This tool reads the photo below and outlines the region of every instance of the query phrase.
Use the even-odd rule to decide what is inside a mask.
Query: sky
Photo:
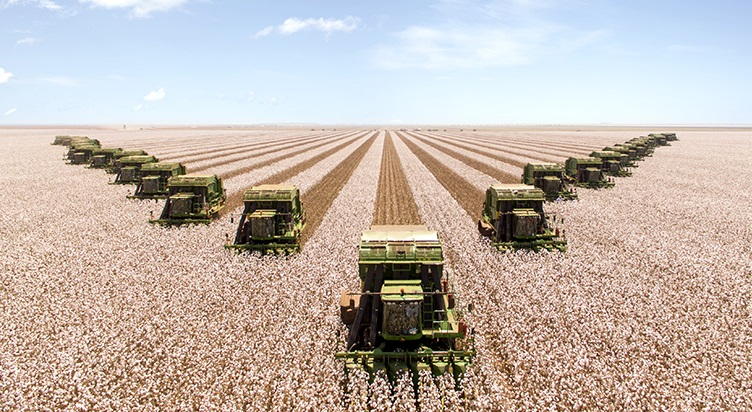
[[[0,125],[33,124],[255,124],[292,123],[388,125],[415,124],[599,124],[752,125],[752,2],[746,0],[686,1],[652,0],[461,0],[406,1],[100,0],[0,0]]]

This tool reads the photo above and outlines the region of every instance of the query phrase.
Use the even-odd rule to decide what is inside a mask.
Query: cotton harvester
[[[121,148],[100,148],[92,152],[91,163],[90,168],[100,169],[104,169],[113,166],[114,162],[115,155],[123,151]]]
[[[639,160],[635,149],[628,145],[616,144],[615,145],[606,147],[602,150],[607,151],[616,152],[621,154],[620,160],[620,164],[622,168],[630,167],[628,168],[638,167],[636,161]]]
[[[120,170],[121,163],[121,159],[132,156],[147,156],[148,154],[146,151],[138,149],[140,150],[128,150],[116,152],[113,155],[112,163],[105,168],[107,173],[118,174]]]
[[[592,157],[582,158],[577,158],[571,157],[565,162],[566,175],[574,181],[575,186],[591,188],[609,188],[614,186],[614,183],[606,178],[602,172],[602,163],[601,159]]]
[[[542,249],[566,251],[566,240],[558,228],[552,228],[547,217],[544,212],[543,207],[545,196],[542,190],[534,186],[522,184],[498,184],[487,189],[481,218],[478,222],[478,229],[482,235],[490,237],[495,247],[500,250],[527,249],[538,251]]]
[[[65,157],[66,161],[71,164],[84,164],[89,162],[93,150],[100,148],[99,140],[84,138],[69,141],[69,149]]]
[[[547,200],[551,201],[559,199],[564,200],[574,200],[578,198],[573,187],[569,187],[569,183],[564,174],[564,167],[555,163],[529,163],[525,166],[522,178],[522,183],[535,186],[543,191]]]
[[[632,173],[626,170],[621,164],[628,162],[628,156],[617,152],[607,151],[593,151],[590,155],[590,157],[601,159],[602,162],[601,169],[604,175],[619,177],[627,177],[632,175]]]
[[[167,188],[168,180],[172,177],[186,174],[185,168],[182,164],[174,162],[153,162],[144,164],[140,167],[140,179],[135,190],[133,195],[129,195],[128,198],[147,199],[162,199],[167,197]]]
[[[69,164],[80,165],[87,164],[91,162],[93,152],[101,147],[98,146],[87,142],[87,143],[76,144],[73,146],[71,146],[72,155],[69,155]]]
[[[343,292],[340,300],[341,318],[349,330],[346,351],[337,353],[335,357],[345,360],[346,373],[355,369],[362,369],[372,375],[383,370],[391,380],[396,380],[401,372],[411,371],[416,383],[419,371],[428,371],[435,375],[450,373],[458,380],[462,378],[475,353],[471,341],[467,336],[467,328],[456,305],[454,292],[443,269],[443,251],[437,232],[429,230],[424,226],[374,226],[362,233],[359,251],[359,271],[361,290],[357,293]]]
[[[301,202],[298,188],[294,185],[260,185],[252,187],[244,192],[243,200],[245,206],[238,225],[234,243],[224,245],[230,249],[276,253],[294,253],[300,251],[300,237],[305,225],[305,213]]]
[[[137,184],[140,180],[140,172],[143,165],[150,163],[154,163],[158,162],[158,159],[150,155],[137,155],[135,156],[126,156],[119,159],[119,169],[115,180],[112,184]]]
[[[215,175],[197,175],[187,174],[171,177],[168,181],[167,187],[168,197],[159,219],[153,219],[149,222],[165,225],[178,225],[188,223],[210,223],[224,206],[226,198],[221,179]]]
[[[674,141],[678,141],[678,137],[677,137],[676,133],[661,133],[666,137],[666,141],[669,142]]]

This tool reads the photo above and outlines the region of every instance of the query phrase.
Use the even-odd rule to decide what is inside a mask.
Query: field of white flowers
[[[276,135],[254,131],[154,131],[132,132],[0,129],[0,183],[5,192],[0,212],[0,410],[362,410],[368,406],[376,410],[752,410],[752,198],[750,130],[678,130],[679,141],[641,162],[631,178],[619,178],[614,189],[599,191],[579,190],[580,201],[549,205],[548,211],[564,218],[569,250],[565,253],[498,253],[478,236],[475,222],[398,137],[393,139],[423,222],[441,234],[448,267],[462,304],[475,306],[465,317],[475,332],[477,356],[461,391],[455,391],[447,380],[421,377],[423,384],[415,399],[410,382],[351,380],[349,395],[344,394],[342,364],[332,356],[345,341],[338,308],[340,291],[358,289],[356,242],[372,221],[385,133],[379,135],[300,254],[289,258],[238,256],[223,249],[224,235],[236,229],[227,216],[211,224],[167,229],[148,224],[149,212],[160,213],[161,202],[127,200],[131,186],[108,185],[108,174],[63,162],[64,147],[49,145],[56,134],[84,134],[101,140],[103,145],[145,149],[153,154],[194,155],[211,142],[217,151],[243,144],[305,139],[325,132],[281,131]],[[585,133],[572,140],[570,152],[583,152],[646,134],[640,131],[607,131]],[[373,133],[363,133],[361,138],[294,179],[302,187],[310,187]],[[537,146],[566,147],[567,136],[549,131],[529,139]],[[431,153],[466,176],[482,176],[430,149]],[[252,171],[227,183],[235,190],[255,179]],[[259,169],[258,179],[296,162]],[[493,132],[480,132],[470,140],[494,140]],[[346,140],[313,149],[308,158]],[[444,142],[461,138],[442,132]]]

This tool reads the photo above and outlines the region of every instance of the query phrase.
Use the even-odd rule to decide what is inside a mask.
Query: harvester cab
[[[149,163],[154,163],[158,162],[158,159],[150,155],[138,155],[134,156],[130,156],[122,157],[119,161],[120,166],[115,180],[112,184],[137,184],[140,179],[140,171],[142,166]]]
[[[555,163],[529,163],[525,166],[522,178],[522,183],[535,186],[543,191],[547,200],[551,201],[560,199],[563,200],[572,200],[577,199],[577,195],[573,187],[569,187],[569,183],[564,174],[564,167]]]
[[[243,250],[257,250],[263,253],[294,253],[300,251],[300,237],[305,225],[305,213],[301,202],[298,188],[294,185],[264,185],[254,186],[244,192],[244,210],[240,218],[235,238],[234,243],[225,245],[228,249]]]
[[[606,188],[613,187],[615,184],[605,177],[602,172],[602,163],[601,159],[592,157],[582,158],[578,158],[570,157],[565,163],[566,175],[573,180],[575,185],[580,187],[595,188]]]
[[[185,168],[182,164],[174,162],[154,162],[141,165],[140,177],[133,195],[129,195],[128,198],[147,199],[161,199],[166,198],[168,194],[167,185],[169,178],[174,176],[185,175]]]
[[[435,375],[452,374],[456,380],[461,380],[475,353],[467,336],[467,328],[456,305],[454,292],[443,269],[442,246],[436,231],[429,230],[424,226],[374,226],[362,233],[359,251],[359,270],[361,289],[359,293],[342,292],[340,304],[341,318],[349,330],[346,350],[335,355],[338,359],[345,359],[345,373],[357,369],[366,370],[371,376],[382,370],[394,381],[404,372],[411,371],[415,383],[420,371],[429,371]]]
[[[622,167],[622,154],[617,152],[609,151],[593,151],[590,155],[590,157],[602,159],[602,171],[604,175],[623,177],[630,176],[633,174]],[[627,156],[624,154],[625,161],[627,161]]]
[[[481,234],[490,238],[498,250],[530,249],[537,251],[542,249],[566,251],[566,240],[557,228],[552,228],[547,217],[544,212],[543,207],[545,196],[542,190],[534,186],[522,184],[498,184],[490,187],[487,191],[481,218],[478,222],[478,228]]]
[[[114,158],[115,154],[122,152],[122,148],[100,148],[93,151],[91,161],[90,167],[93,168],[101,169],[113,166]]]
[[[224,206],[226,198],[221,179],[215,175],[197,175],[188,174],[171,177],[167,183],[168,197],[159,219],[149,221],[155,223],[166,225],[178,225],[186,223],[210,223]]]

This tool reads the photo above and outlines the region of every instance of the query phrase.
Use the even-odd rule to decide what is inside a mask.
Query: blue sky
[[[258,123],[397,124],[752,124],[752,1],[537,0],[327,1],[134,0],[0,0],[0,124],[253,124]]]

